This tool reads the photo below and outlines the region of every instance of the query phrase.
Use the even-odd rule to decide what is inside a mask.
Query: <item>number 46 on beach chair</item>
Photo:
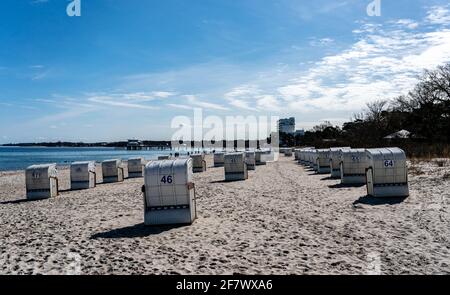
[[[191,224],[197,218],[195,186],[193,182],[192,159],[183,159],[156,161],[152,161],[145,166],[144,175],[145,185],[141,188],[144,196],[144,225]]]

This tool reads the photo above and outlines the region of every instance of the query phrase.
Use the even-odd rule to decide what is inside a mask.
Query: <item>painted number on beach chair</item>
[[[360,157],[358,156],[352,156],[352,161],[355,162],[360,162]]]
[[[173,180],[172,181],[172,176],[168,175],[170,176],[163,176],[161,179],[161,183],[167,184],[165,183],[171,184]]]
[[[385,160],[384,163],[384,167],[394,167],[394,161],[392,160]]]

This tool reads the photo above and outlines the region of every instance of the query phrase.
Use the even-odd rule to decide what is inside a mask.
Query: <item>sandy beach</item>
[[[0,172],[0,274],[64,274],[73,272],[84,274],[375,274],[450,274],[450,165],[447,159],[441,168],[436,161],[410,163],[410,197],[406,199],[377,199],[366,197],[366,186],[346,187],[325,175],[317,175],[296,163],[293,158],[280,157],[280,161],[257,167],[256,171],[249,171],[249,180],[225,183],[223,168],[212,168],[212,158],[208,156],[208,171],[194,176],[198,201],[197,211],[199,216],[192,226],[170,227],[144,227],[143,222],[143,199],[141,191],[143,179],[127,179],[124,183],[100,184],[94,189],[82,191],[69,191],[69,169],[60,169],[60,197],[38,201],[25,201],[24,171]]]

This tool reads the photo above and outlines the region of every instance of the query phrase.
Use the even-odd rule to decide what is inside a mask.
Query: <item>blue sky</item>
[[[325,120],[340,124],[362,110],[367,102],[383,98],[391,98],[411,90],[422,70],[450,61],[450,7],[448,1],[428,0],[381,0],[381,17],[369,17],[366,12],[368,0],[330,0],[324,1],[280,0],[273,1],[255,0],[226,1],[222,0],[167,1],[117,0],[81,0],[81,17],[67,17],[66,8],[70,0],[2,0],[0,4],[0,124],[0,143],[67,140],[76,141],[124,140],[128,138],[169,139],[174,131],[170,126],[172,118],[179,115],[192,116],[194,107],[201,107],[205,115],[227,116],[252,115],[296,116],[298,128],[309,128]]]

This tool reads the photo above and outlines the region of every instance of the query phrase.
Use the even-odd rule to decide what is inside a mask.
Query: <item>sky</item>
[[[424,69],[431,69],[450,60],[450,5],[448,0],[381,0],[381,16],[368,16],[367,7],[373,0],[241,0],[237,1],[221,0],[81,0],[81,16],[69,17],[66,12],[69,0],[1,0],[0,8],[0,143],[55,141],[61,140],[90,142],[124,140],[131,138],[154,140],[169,140],[176,129],[171,128],[172,120],[178,116],[193,117],[193,108],[201,108],[204,116],[217,116],[224,119],[229,116],[263,116],[296,117],[297,129],[308,129],[324,121],[339,125],[363,110],[368,102],[396,97],[411,90]]]

